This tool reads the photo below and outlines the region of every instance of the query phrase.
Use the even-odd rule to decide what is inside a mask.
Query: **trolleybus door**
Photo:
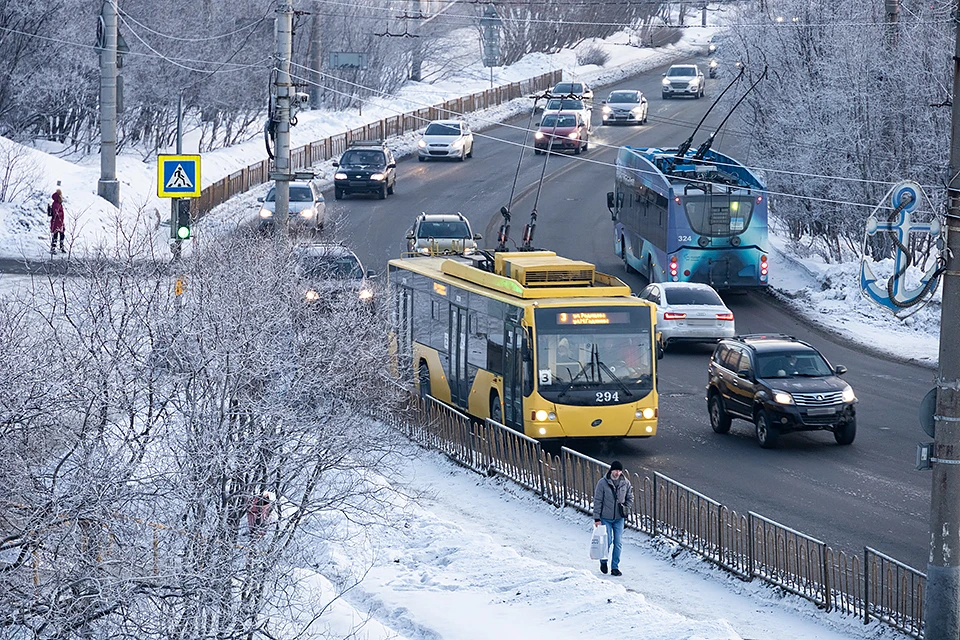
[[[521,352],[522,338],[524,333],[522,327],[508,320],[505,327],[504,370],[503,382],[504,424],[523,433],[522,408],[522,361]]]
[[[467,374],[467,348],[468,310],[451,304],[450,309],[451,363],[449,376],[452,402],[461,407],[467,407],[469,400],[469,382]]]

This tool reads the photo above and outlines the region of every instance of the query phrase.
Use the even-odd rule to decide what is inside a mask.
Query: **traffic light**
[[[177,209],[177,218],[175,228],[175,237],[179,240],[185,240],[191,237],[190,199],[179,199]]]

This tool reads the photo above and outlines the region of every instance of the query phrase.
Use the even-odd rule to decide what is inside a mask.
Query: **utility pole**
[[[310,97],[310,104],[312,109],[320,109],[322,92],[320,86],[322,78],[321,72],[322,62],[321,35],[321,18],[318,12],[314,12],[311,18],[310,32],[309,36],[310,46],[310,65],[313,83],[312,82],[309,89]]]
[[[182,246],[182,240],[176,232],[179,219],[180,198],[171,198],[171,216],[170,220],[171,230],[174,236],[174,244],[172,248],[173,256],[173,260],[179,260],[181,256]],[[183,155],[182,134],[183,93],[179,93],[176,127],[176,155]]]
[[[120,204],[120,189],[116,174],[117,128],[117,69],[118,19],[117,6],[113,0],[106,0],[102,6],[99,28],[100,62],[100,86],[101,174],[98,183],[98,195],[112,203],[117,208]]]
[[[890,45],[896,45],[898,37],[898,20],[899,16],[900,0],[884,0],[886,17],[888,25],[888,38]]]
[[[706,28],[707,24],[707,4],[704,4],[702,8],[701,19],[701,26]]]
[[[293,22],[294,11],[291,0],[277,0],[275,27],[276,37],[276,69],[274,90],[276,110],[276,150],[274,160],[274,168],[271,177],[275,182],[276,192],[275,222],[283,233],[287,233],[289,222],[289,183],[293,176],[291,169],[290,140],[291,102],[293,88],[290,75],[290,65],[292,56]]]
[[[413,49],[411,56],[411,69],[410,80],[419,82],[422,78],[422,65],[423,59],[422,42],[422,38],[415,38]],[[424,7],[423,0],[415,0],[418,16],[423,14]]]
[[[960,41],[960,29],[954,20],[955,35],[952,118],[950,156],[950,179],[948,191],[946,270],[943,274],[941,320],[934,441],[931,459],[933,463],[930,527],[930,546],[924,607],[925,619],[924,637],[936,639],[955,639],[960,637],[960,334],[955,329],[955,323],[960,314],[960,93]],[[959,1],[955,11],[960,11]]]

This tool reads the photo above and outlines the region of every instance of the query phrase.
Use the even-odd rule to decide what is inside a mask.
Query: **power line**
[[[765,194],[805,201],[837,205],[874,209],[878,208],[877,204],[802,195],[786,192],[763,189]],[[535,147],[477,132],[474,132],[474,136],[525,149],[532,149]],[[291,73],[291,77],[311,85],[317,86],[346,97],[355,97],[355,95],[340,91],[326,84],[315,82]],[[670,176],[672,180],[697,184],[707,184],[719,187],[730,187],[728,183],[713,182],[700,179]],[[583,162],[616,169],[617,164],[576,155],[571,161]],[[405,101],[423,106],[434,106],[421,104],[414,101],[364,87],[383,96]],[[523,130],[519,127],[481,118],[474,117],[482,122],[497,124],[504,127]],[[398,108],[387,105],[380,105],[384,109],[393,111],[399,115],[405,113]],[[638,172],[658,176],[659,172],[639,169],[633,169]],[[619,150],[619,146],[591,143],[596,146]],[[724,163],[712,162],[717,166],[743,166]],[[788,175],[804,176],[808,174],[784,172]],[[892,207],[880,204],[879,209],[892,209]],[[894,182],[878,182],[878,184],[892,185]],[[839,179],[839,177],[823,176],[825,178]],[[846,180],[859,181],[861,180],[849,178]],[[745,167],[753,172],[757,169]],[[328,78],[332,76],[320,73]],[[457,115],[466,115],[452,112]]]
[[[157,31],[145,25],[131,16],[128,12],[122,10],[117,6],[118,14],[129,20],[151,34],[172,40],[184,42],[203,42],[216,40],[229,37],[248,30],[252,30],[264,22],[265,16],[256,21],[230,32],[204,37],[195,36],[191,37],[184,37],[176,36]]]

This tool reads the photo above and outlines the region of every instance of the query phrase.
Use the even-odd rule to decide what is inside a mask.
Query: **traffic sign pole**
[[[179,206],[179,199],[173,198],[171,201],[171,216],[170,227],[174,242],[172,246],[173,259],[178,261],[181,257],[182,249],[182,239],[178,236]],[[178,103],[176,137],[176,155],[183,155],[182,138],[182,124],[183,96],[182,91],[179,96]]]

